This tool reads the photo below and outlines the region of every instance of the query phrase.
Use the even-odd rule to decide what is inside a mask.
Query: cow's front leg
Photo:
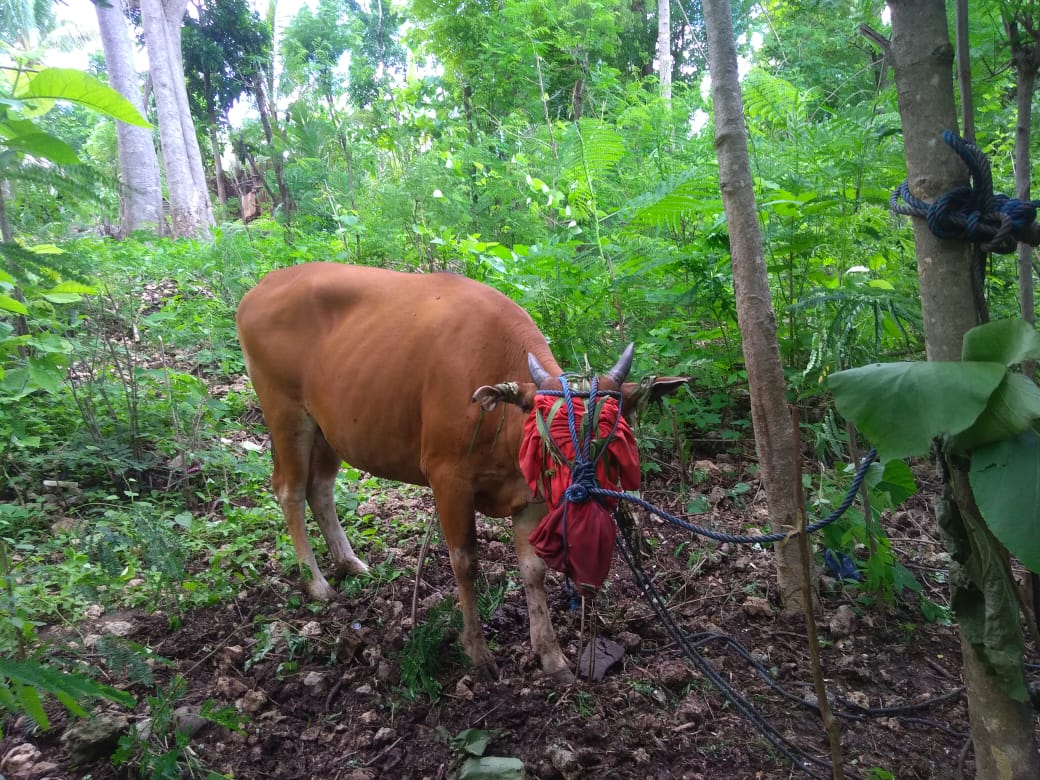
[[[547,511],[545,503],[533,503],[513,516],[514,542],[518,557],[528,608],[532,647],[540,658],[543,671],[559,684],[569,684],[575,679],[560,648],[550,618],[545,591],[545,563],[537,554],[529,538]]]
[[[477,607],[475,584],[479,571],[477,552],[474,506],[472,496],[465,486],[452,483],[438,484],[431,478],[439,518],[456,580],[460,610],[463,617],[462,646],[477,672],[497,678],[497,667],[485,640]]]

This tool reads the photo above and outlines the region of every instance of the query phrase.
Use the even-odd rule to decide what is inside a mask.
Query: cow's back
[[[522,414],[508,405],[482,419],[470,396],[477,387],[507,381],[530,382],[526,353],[531,352],[553,370],[556,366],[545,340],[526,312],[502,294],[473,280],[449,274],[407,274],[382,269],[326,263],[313,263],[273,271],[242,299],[236,320],[248,370],[270,426],[274,415],[309,414],[345,461],[376,475],[426,485],[434,468],[450,468],[473,483],[474,493],[484,495],[482,510],[494,515],[512,511],[498,504],[518,502],[515,495],[491,496],[503,482],[506,493],[517,492],[516,456]]]

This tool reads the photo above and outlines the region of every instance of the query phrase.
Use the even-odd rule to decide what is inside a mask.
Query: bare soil
[[[323,608],[301,601],[297,587],[272,562],[262,566],[261,585],[243,590],[234,602],[180,616],[165,613],[121,615],[132,626],[129,637],[171,662],[154,670],[160,682],[182,674],[187,691],[178,704],[201,706],[204,701],[233,706],[245,717],[241,734],[212,724],[194,734],[187,749],[201,767],[238,778],[445,778],[457,775],[464,753],[453,738],[469,728],[492,732],[485,755],[518,757],[530,778],[786,778],[807,776],[782,756],[680,652],[643,599],[624,563],[618,560],[597,603],[571,611],[562,579],[552,573],[549,586],[555,625],[568,658],[575,659],[596,634],[625,646],[625,658],[602,680],[559,689],[542,676],[528,639],[526,613],[506,524],[480,520],[483,569],[490,586],[507,586],[485,627],[500,668],[495,681],[473,676],[450,633],[425,651],[442,666],[434,675],[441,694],[409,693],[402,672],[410,636],[412,589],[421,536],[389,541],[386,555],[404,576],[344,586],[339,601]],[[955,627],[926,622],[914,604],[864,606],[856,592],[825,579],[818,618],[827,685],[839,714],[846,777],[896,778],[949,778],[974,773]],[[648,553],[643,566],[668,600],[671,614],[688,633],[712,631],[739,642],[783,690],[774,689],[731,645],[715,640],[700,647],[704,658],[784,736],[824,763],[812,771],[829,777],[827,740],[816,710],[804,624],[780,618],[769,550],[701,542],[652,520],[641,525]],[[40,752],[35,766],[8,778],[111,778],[128,776],[103,758],[74,767],[63,733],[70,721],[62,710],[53,706],[54,729],[42,735],[22,720],[8,727],[0,744],[0,759],[27,742]],[[938,603],[945,601],[945,591],[932,575],[945,569],[927,502],[920,497],[885,521],[893,547]],[[756,486],[736,465],[701,462],[710,479],[699,487],[714,508],[704,523],[733,533],[756,529],[766,516],[761,494],[731,495],[737,478]],[[418,591],[420,627],[455,590],[444,546],[431,547]],[[411,490],[387,495],[379,513],[388,518],[396,511],[433,512],[428,495]],[[133,684],[141,720],[151,688]],[[650,500],[675,504],[674,493],[649,492]],[[104,631],[107,614],[82,631]],[[273,555],[257,550],[258,567]]]

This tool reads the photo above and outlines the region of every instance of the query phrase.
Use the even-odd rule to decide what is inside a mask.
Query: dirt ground
[[[554,622],[568,658],[576,659],[595,634],[624,646],[624,658],[604,679],[559,689],[542,676],[529,644],[523,590],[516,587],[515,558],[502,523],[478,522],[486,580],[506,593],[487,621],[486,632],[501,669],[497,681],[471,676],[450,633],[425,650],[442,668],[433,675],[441,694],[408,696],[402,675],[411,628],[412,590],[421,537],[393,541],[387,552],[405,576],[342,588],[340,600],[323,610],[307,603],[272,562],[262,569],[264,586],[242,591],[234,602],[171,620],[168,614],[103,615],[82,631],[104,633],[117,617],[128,640],[148,646],[171,663],[154,669],[159,682],[182,674],[187,689],[177,704],[198,708],[204,701],[233,706],[244,716],[241,733],[208,723],[195,733],[185,751],[203,768],[238,778],[327,779],[487,777],[519,777],[473,773],[458,735],[473,728],[490,738],[483,755],[519,758],[529,778],[781,778],[809,776],[790,764],[681,652],[648,607],[625,564],[617,558],[606,588],[591,608],[571,611],[561,578],[551,574],[549,590]],[[863,607],[853,591],[824,578],[819,624],[826,681],[839,715],[846,777],[948,778],[974,775],[955,628],[926,622],[914,605]],[[671,616],[689,633],[716,632],[746,648],[746,657],[722,640],[700,645],[703,657],[779,734],[824,763],[810,770],[829,778],[827,740],[816,710],[804,625],[780,618],[768,549],[701,542],[654,521],[643,524],[643,536],[650,541],[644,569],[667,598]],[[104,758],[73,766],[65,713],[54,706],[55,728],[41,735],[19,720],[0,743],[0,760],[17,748],[39,751],[19,774],[6,767],[8,779],[125,777]],[[936,601],[945,602],[945,590],[931,574],[945,569],[924,497],[885,521],[895,550]],[[764,512],[764,499],[753,490],[739,497],[726,489],[738,476],[733,465],[703,464],[712,479],[700,488],[714,508],[703,524],[732,532],[753,531]],[[418,591],[418,625],[426,625],[455,587],[444,546],[432,546]],[[412,489],[388,496],[379,513],[431,512],[429,496]],[[142,703],[137,718],[143,718],[148,687],[130,687]],[[650,492],[648,498],[668,505],[675,495]],[[775,682],[772,688],[751,664],[756,661]],[[272,556],[258,549],[258,567]]]

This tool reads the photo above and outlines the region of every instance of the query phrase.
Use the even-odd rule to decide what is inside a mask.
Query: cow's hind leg
[[[315,432],[311,454],[307,488],[307,502],[326,541],[333,564],[333,576],[338,578],[348,574],[365,574],[369,567],[355,554],[338,518],[334,496],[335,479],[340,467],[341,457],[331,448],[320,429]]]
[[[547,603],[544,584],[546,567],[544,562],[537,554],[529,538],[546,512],[546,505],[542,503],[533,503],[513,516],[514,542],[518,557],[527,602],[532,646],[540,659],[543,671],[560,685],[575,681],[560,647],[552,625]]]
[[[430,483],[434,493],[439,519],[448,549],[453,570],[456,579],[460,610],[463,618],[462,645],[465,652],[478,672],[491,676],[497,676],[497,668],[484,636],[476,603],[475,584],[479,571],[477,552],[474,502],[470,488],[451,479],[441,482],[431,475]]]
[[[280,504],[299,562],[309,569],[310,579],[304,583],[304,589],[312,599],[326,601],[335,597],[336,591],[331,587],[319,568],[306,531],[306,506],[312,450],[317,432],[317,425],[303,410],[292,410],[277,414],[265,414],[271,434],[274,466],[272,484]]]

